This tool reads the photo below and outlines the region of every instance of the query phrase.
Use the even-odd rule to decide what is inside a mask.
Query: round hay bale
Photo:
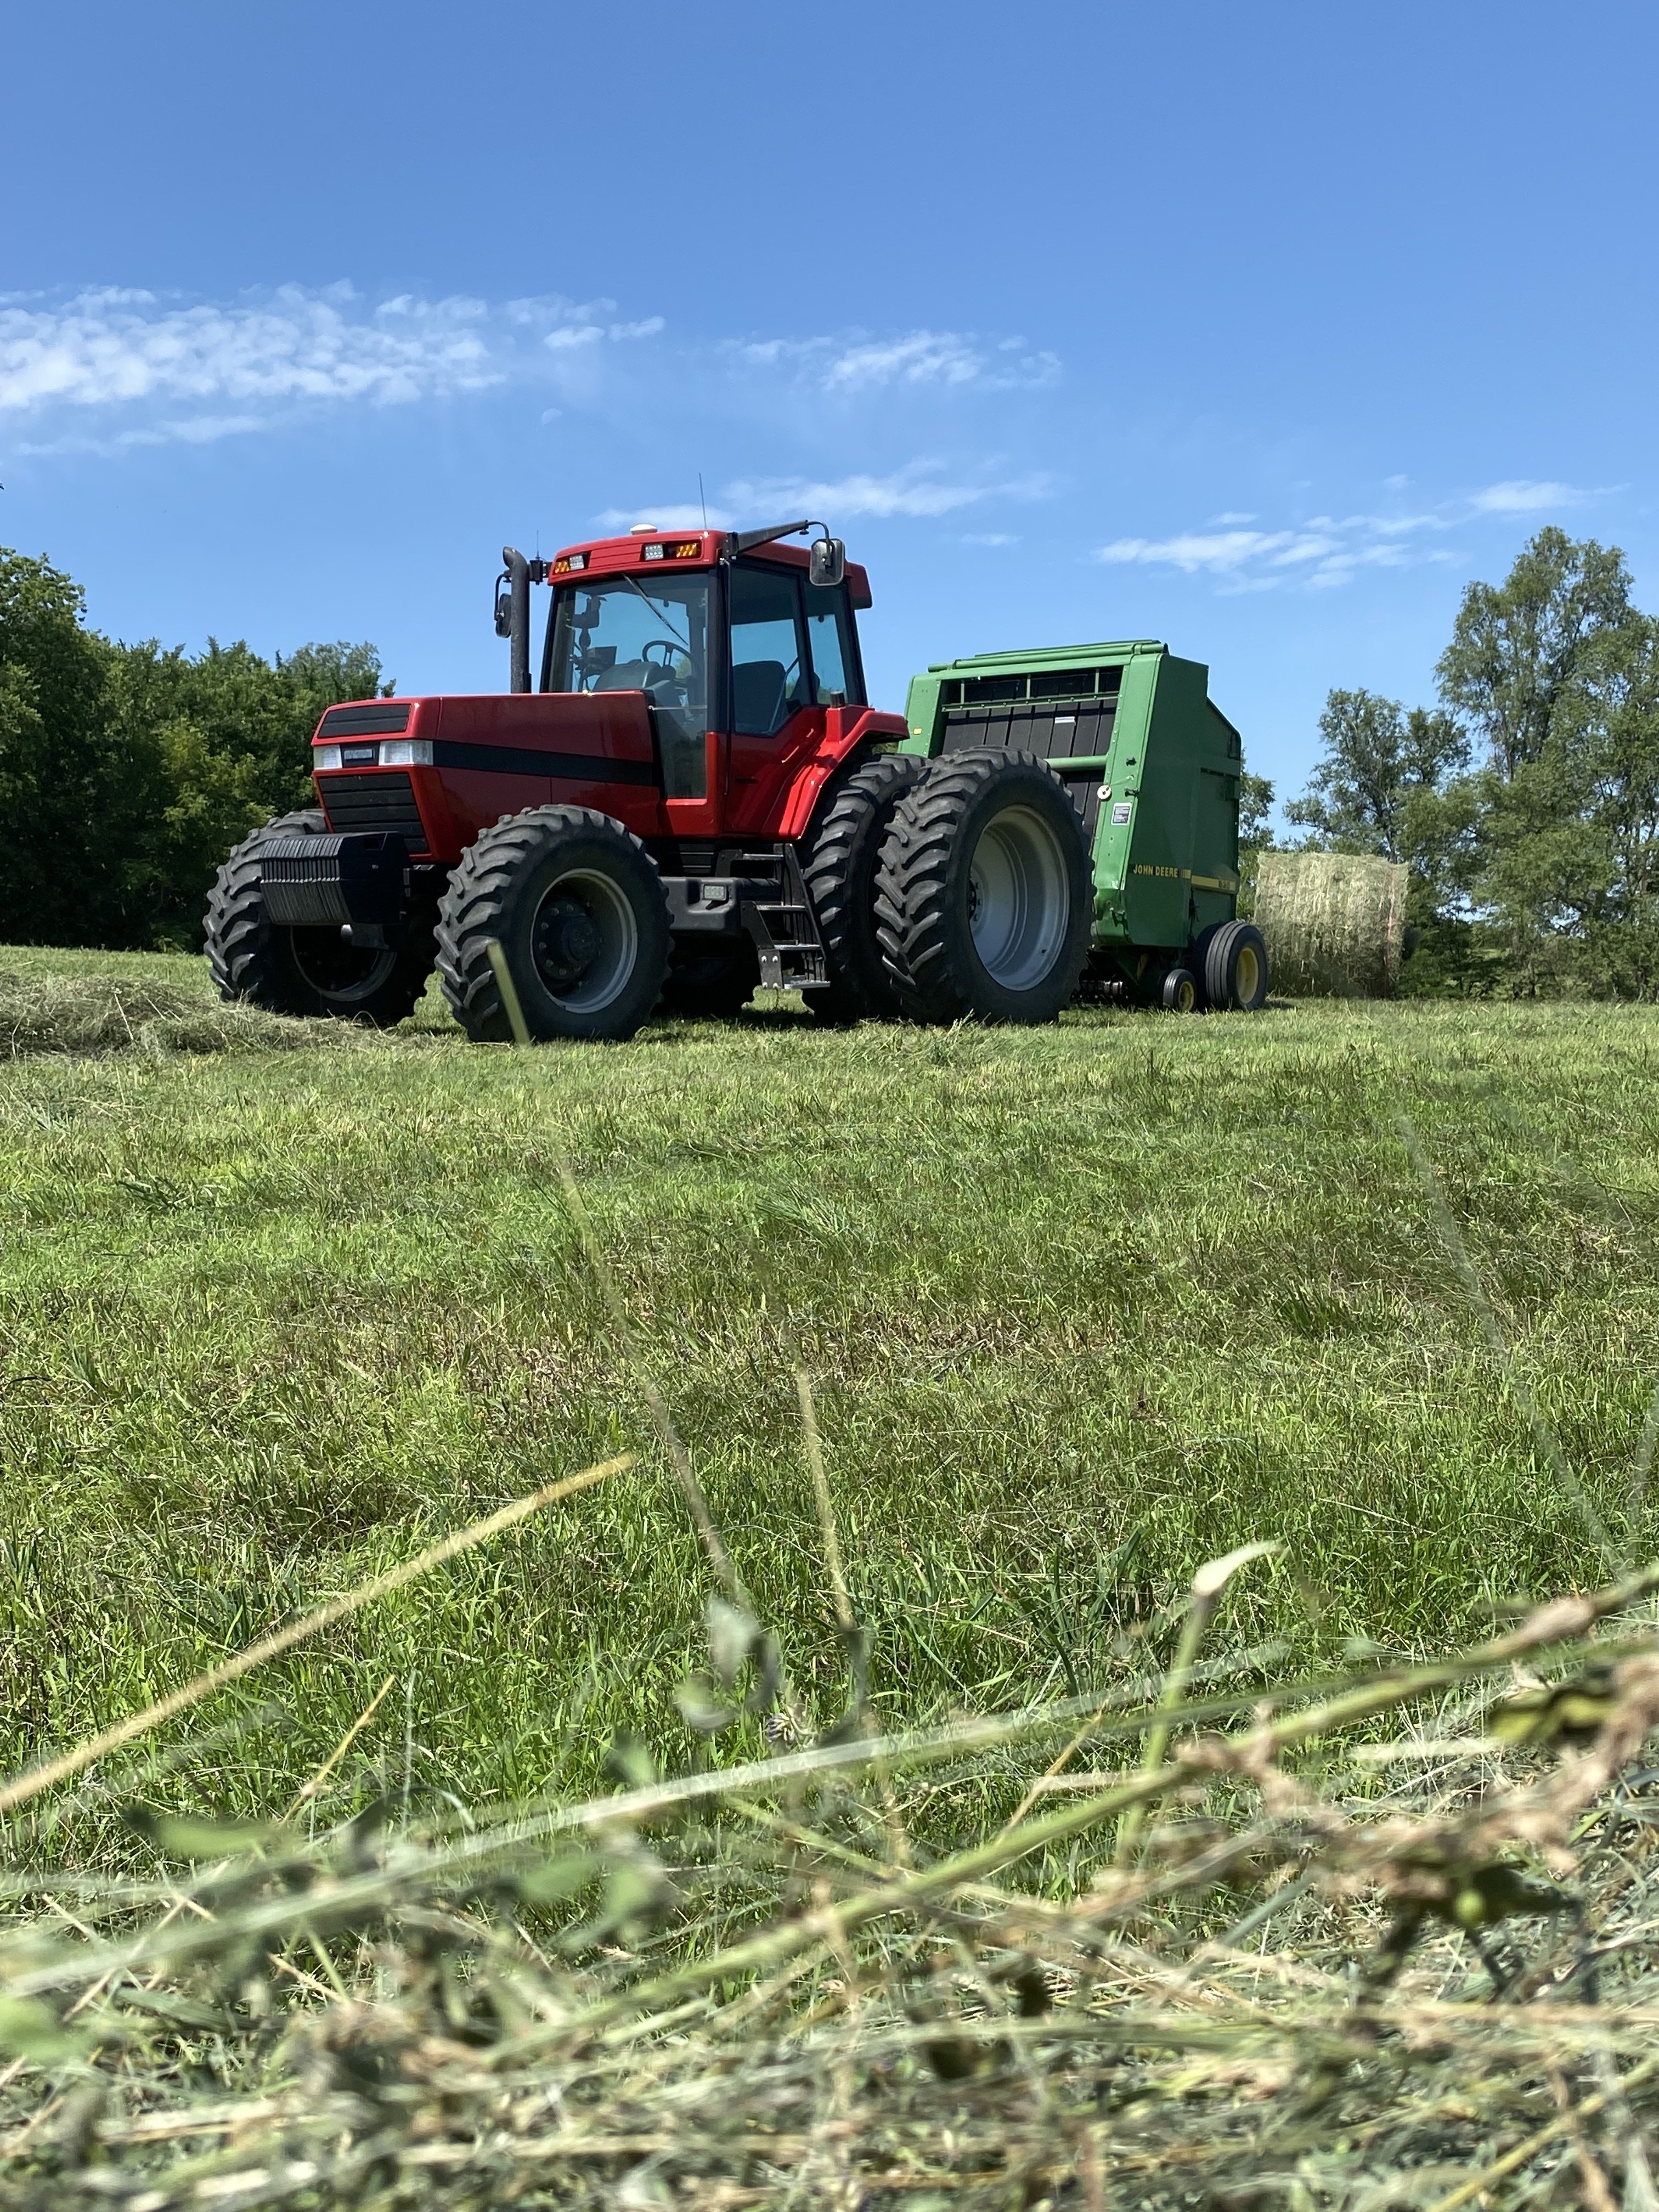
[[[1403,951],[1407,867],[1373,856],[1269,850],[1261,854],[1254,919],[1266,939],[1273,987],[1290,994],[1353,998],[1389,996],[1397,988]]]

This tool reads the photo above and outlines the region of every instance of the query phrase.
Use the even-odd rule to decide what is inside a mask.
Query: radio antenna
[[[702,527],[706,531],[708,527],[707,519],[706,499],[704,495],[702,474],[699,471],[698,477],[700,506],[702,516]]]

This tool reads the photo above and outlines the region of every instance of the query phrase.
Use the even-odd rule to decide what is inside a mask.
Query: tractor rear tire
[[[872,1018],[892,1018],[900,1011],[876,935],[875,881],[881,846],[897,804],[925,777],[931,763],[921,756],[897,754],[877,757],[860,764],[825,793],[800,851],[802,871],[826,954],[830,980],[829,987],[804,994],[808,1011],[825,1023],[848,1023]]]
[[[1267,951],[1261,933],[1253,922],[1241,919],[1222,923],[1205,932],[1194,945],[1193,965],[1201,977],[1206,1005],[1215,1010],[1258,1011],[1266,1001],[1270,984]]]
[[[377,949],[349,947],[334,927],[295,929],[270,923],[264,899],[261,854],[265,842],[275,837],[326,834],[328,825],[320,809],[304,809],[272,820],[238,845],[219,870],[210,896],[204,926],[211,978],[225,1000],[244,1000],[283,1015],[360,1020],[378,1027],[391,1027],[408,1016],[422,997],[434,961],[430,927],[416,927],[404,945]]]
[[[665,1014],[689,1019],[730,1019],[748,1004],[759,981],[758,958],[752,941],[746,937],[729,949],[707,950],[679,941],[675,944],[659,1011]]]
[[[1026,1024],[1052,1021],[1074,995],[1090,948],[1093,919],[1093,881],[1082,824],[1064,787],[1040,757],[1024,753],[973,751],[933,761],[925,778],[900,802],[883,843],[878,868],[877,933],[900,1010],[913,1021],[948,1023],[964,1018]]]
[[[513,1029],[488,953],[491,940],[499,940],[532,1039],[619,1041],[632,1036],[650,1016],[662,994],[671,951],[668,906],[659,873],[641,841],[606,814],[572,805],[549,805],[502,817],[477,838],[453,872],[440,908],[436,958],[443,992],[455,1018],[474,1042],[504,1042],[512,1039]]]

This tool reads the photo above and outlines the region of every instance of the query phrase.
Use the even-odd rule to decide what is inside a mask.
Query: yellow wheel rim
[[[1237,1003],[1243,1007],[1251,1007],[1257,997],[1261,977],[1260,963],[1254,947],[1245,945],[1240,948],[1235,971],[1235,988]]]

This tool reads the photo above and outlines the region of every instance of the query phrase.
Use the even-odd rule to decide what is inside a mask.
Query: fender
[[[781,840],[798,841],[805,835],[824,790],[843,766],[862,751],[902,740],[908,732],[905,718],[863,706],[825,708],[823,737],[809,764],[785,791],[776,823],[770,833]]]

